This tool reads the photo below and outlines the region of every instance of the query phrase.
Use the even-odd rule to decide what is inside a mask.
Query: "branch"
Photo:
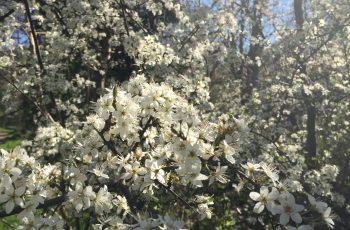
[[[41,6],[45,6],[45,5],[50,7],[51,12],[53,12],[57,20],[58,20],[62,27],[62,33],[67,36],[70,36],[70,34],[67,28],[67,26],[63,19],[63,17],[62,17],[60,12],[58,8],[53,5],[51,5],[42,0],[38,0],[38,2]]]
[[[37,57],[38,62],[42,75],[44,72],[44,66],[41,55],[40,51],[37,37],[34,25],[34,23],[31,16],[30,9],[29,5],[28,0],[24,0],[24,3],[26,12],[29,22],[34,42],[35,49],[35,53]],[[49,95],[51,99],[54,106],[55,107],[57,108],[53,94],[50,91]],[[45,111],[45,114],[49,117],[52,122],[54,122],[54,120],[49,113],[49,111],[48,113],[44,107]]]
[[[171,130],[176,136],[177,136],[183,140],[187,140],[187,139],[184,134],[180,131],[177,131],[172,125]]]
[[[44,117],[48,120],[52,122],[54,122],[53,118],[46,112],[32,99],[27,95],[12,82],[6,77],[4,75],[0,74],[0,78],[1,77],[11,85],[22,95],[23,95],[26,100],[33,104]]]
[[[197,24],[194,28],[188,35],[181,43],[181,46],[179,50],[180,51],[182,50],[188,41],[190,41],[190,40],[197,32],[200,28],[201,27]]]
[[[12,9],[9,11],[4,15],[0,16],[0,22],[2,22],[8,17],[12,14],[14,13],[14,9]]]
[[[260,187],[259,183],[245,175],[245,173],[244,173],[238,168],[233,165],[235,164],[233,164],[226,159],[222,156],[220,156],[220,160],[223,162],[225,162],[227,166],[228,166],[236,173],[242,178],[243,178],[247,181],[254,186],[255,190],[259,190],[261,186]]]
[[[153,118],[154,117],[150,116],[142,130],[140,130],[139,135],[140,141],[138,142],[134,142],[136,143],[132,146],[131,151],[132,152],[134,152],[138,146],[144,142],[145,141],[145,137],[143,136],[146,131],[149,127],[151,127],[153,119]]]
[[[128,22],[126,17],[125,10],[126,6],[124,1],[122,0],[120,1],[120,5],[122,8],[122,15],[124,23],[124,26],[126,30],[127,35],[129,36],[129,29]]]
[[[54,206],[62,203],[66,200],[67,196],[66,195],[62,195],[62,196],[57,197],[47,200],[42,204],[40,204],[37,208],[37,209],[41,209],[48,208],[52,206]],[[0,211],[0,218],[11,216],[19,213],[23,211],[25,209],[18,206],[14,208],[12,212],[8,213],[7,213],[4,211]]]
[[[44,69],[44,67],[42,59],[39,48],[37,37],[33,21],[31,15],[28,0],[24,0],[24,3],[26,12],[29,22],[31,30],[34,40],[34,44],[36,52],[35,51],[38,61],[38,63],[42,72]]]
[[[293,163],[290,158],[289,158],[287,153],[280,149],[276,142],[268,137],[267,137],[260,133],[256,132],[252,130],[250,130],[250,132],[258,136],[259,136],[268,141],[272,144],[273,144],[279,154],[283,154],[290,163],[293,164]]]
[[[173,190],[169,187],[170,186],[165,185],[157,180],[155,180],[155,182],[168,191],[175,197],[184,204],[194,211],[197,212],[197,210],[189,203],[180,196]]]
[[[22,108],[16,109],[18,110],[11,111],[7,113],[3,114],[0,116],[0,120],[7,117],[7,116],[11,116],[21,111],[22,110],[24,110],[23,106]]]
[[[94,130],[97,132],[104,143],[115,155],[121,155],[117,150],[115,147],[115,145],[110,141],[108,141],[104,138],[102,130],[100,133],[94,126]]]

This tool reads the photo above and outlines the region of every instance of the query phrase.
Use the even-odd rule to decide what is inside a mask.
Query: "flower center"
[[[292,208],[290,206],[286,206],[285,205],[284,210],[286,213],[291,213],[292,212]]]

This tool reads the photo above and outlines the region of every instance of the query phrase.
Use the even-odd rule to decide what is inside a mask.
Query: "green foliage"
[[[17,216],[8,216],[10,217],[2,218],[0,220],[0,230],[1,230],[16,229],[14,228],[18,225],[18,221],[16,217]]]
[[[20,145],[21,141],[21,135],[17,127],[15,127],[11,126],[13,127],[3,128],[0,127],[0,133],[7,136],[5,138],[2,143],[1,141],[0,143],[0,148],[2,148],[8,150],[12,149],[17,146]]]

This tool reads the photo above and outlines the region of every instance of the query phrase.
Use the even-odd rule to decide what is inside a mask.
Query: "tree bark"
[[[316,132],[316,120],[317,114],[315,106],[313,102],[312,98],[304,93],[303,98],[304,96],[304,103],[306,107],[307,113],[307,132],[306,149],[307,151],[306,162],[310,168],[315,168],[315,163],[314,159],[316,156],[317,151]],[[302,33],[304,19],[303,16],[303,0],[294,0],[294,7],[295,19],[298,31],[298,33]],[[300,57],[297,56],[299,64],[300,72],[307,75],[305,63],[300,60]]]
[[[247,65],[247,72],[244,89],[242,91],[242,104],[243,104],[247,103],[250,99],[252,95],[253,89],[257,86],[258,78],[260,71],[259,66],[255,63],[257,56],[258,58],[261,52],[262,48],[262,47],[260,43],[255,41],[253,41],[257,43],[252,44],[253,39],[258,39],[262,33],[261,16],[262,18],[261,12],[256,9],[258,8],[254,7],[253,6],[253,11],[251,16],[253,20],[252,24],[253,23],[251,34],[251,38],[252,36],[251,42],[248,53],[248,56],[252,63]],[[255,6],[260,3],[259,2],[258,0],[254,0],[253,4]],[[241,41],[241,45],[243,45],[242,43]]]
[[[307,163],[312,167],[316,166],[313,158],[316,157],[317,146],[316,139],[316,109],[314,105],[310,103],[307,108],[307,143],[306,148],[308,152]]]

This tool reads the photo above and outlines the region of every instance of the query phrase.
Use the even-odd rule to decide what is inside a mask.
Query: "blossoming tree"
[[[347,152],[331,142],[337,140],[343,147],[348,133],[346,129],[336,132],[340,125],[335,121],[347,122],[349,104],[345,99],[348,93],[347,56],[348,46],[342,42],[350,30],[345,16],[348,8],[339,8],[340,0],[333,4],[326,0],[313,4],[295,0],[291,9],[295,16],[295,29],[281,24],[282,16],[275,5],[270,6],[268,1],[214,1],[203,5],[188,1],[164,0],[70,1],[40,0],[9,1],[0,8],[1,53],[0,62],[0,75],[8,84],[3,100],[9,111],[18,109],[22,99],[34,110],[28,113],[35,125],[34,137],[11,151],[1,150],[0,167],[0,217],[17,216],[18,229],[197,229],[216,226],[223,228],[252,229],[309,229],[333,228],[334,224],[333,206],[339,210],[338,227],[346,229],[346,191],[333,192],[339,168],[346,169],[347,165],[330,159],[334,151],[342,151],[343,157]],[[16,43],[12,35],[14,30],[21,31],[28,40],[28,46]],[[314,144],[323,143],[322,153],[316,154]],[[322,111],[330,121],[317,120]],[[304,21],[306,11],[310,18]]]

